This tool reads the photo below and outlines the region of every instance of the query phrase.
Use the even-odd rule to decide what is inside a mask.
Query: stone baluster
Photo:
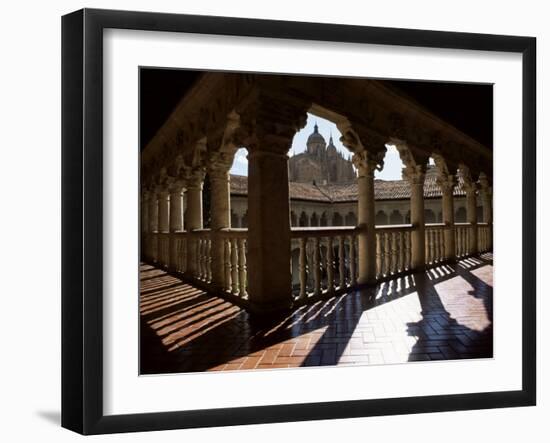
[[[338,249],[339,271],[339,288],[341,289],[345,287],[346,285],[345,275],[346,271],[345,264],[345,244],[344,242],[345,238],[342,234],[338,238]]]
[[[391,249],[392,251],[392,273],[395,274],[397,273],[399,268],[398,255],[398,233],[394,232],[393,231],[391,235],[392,239]]]
[[[319,295],[321,292],[321,263],[320,248],[319,237],[313,237],[313,262],[314,284],[314,295]]]
[[[349,237],[350,246],[349,247],[349,257],[350,279],[350,285],[354,287],[357,283],[356,268],[356,255],[355,238],[354,234]]]
[[[299,263],[300,287],[299,298],[304,300],[307,296],[307,261],[306,250],[308,241],[307,237],[303,237],[299,239]]]
[[[242,238],[238,240],[239,254],[239,295],[242,299],[247,297],[246,288],[247,277],[246,258],[246,239]]]
[[[230,292],[232,287],[231,274],[231,240],[227,238],[224,238],[224,266],[225,270],[224,285],[224,290]]]
[[[326,241],[327,253],[326,267],[327,271],[327,289],[330,293],[334,291],[334,269],[333,246],[333,239],[329,236]]]
[[[382,277],[386,275],[385,266],[385,232],[380,232],[377,236],[377,252],[378,266],[379,276]]]
[[[386,275],[390,275],[392,271],[393,264],[392,260],[391,241],[391,232],[386,232],[385,235],[385,244],[384,248],[385,252],[386,274]]]
[[[238,294],[239,290],[238,273],[238,243],[237,238],[231,238],[231,292],[234,294]]]

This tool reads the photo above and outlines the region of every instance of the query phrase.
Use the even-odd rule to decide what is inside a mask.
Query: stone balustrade
[[[400,226],[388,226],[376,228],[376,251],[377,263],[376,274],[377,280],[380,280],[401,274],[411,269],[411,233],[414,229],[408,225],[402,225]]]
[[[349,227],[332,227],[330,228],[299,228],[293,229],[291,234],[292,240],[290,249],[298,251],[297,257],[293,253],[291,260],[291,271],[293,275],[293,286],[295,299],[306,300],[312,297],[317,297],[327,293],[342,292],[357,285],[357,228]]]
[[[180,275],[201,286],[244,304],[248,301],[248,229],[222,229],[217,231],[208,229],[199,229],[189,232],[165,233],[149,233],[145,239],[144,255],[159,267]],[[290,272],[292,277],[292,291],[294,303],[307,303],[318,300],[323,297],[343,293],[362,285],[358,281],[358,240],[361,228],[347,227],[317,227],[313,228],[294,228],[291,232]],[[425,267],[437,266],[449,260],[445,244],[445,232],[450,231],[455,241],[456,249],[455,259],[491,250],[491,226],[487,224],[472,225],[460,222],[453,227],[442,224],[429,224],[424,226],[425,238]],[[415,229],[411,224],[390,226],[376,226],[375,233],[376,281],[382,281],[412,272],[413,268],[411,254],[412,235]],[[216,240],[223,245],[223,259],[221,263],[223,279],[221,285],[213,281],[212,245]],[[470,250],[473,229],[477,229],[477,251]],[[189,257],[195,257],[194,265],[188,263]],[[194,247],[194,253],[190,254],[190,247]]]
[[[452,228],[446,226],[443,224],[432,224],[426,226],[425,248],[426,252],[426,265],[434,265],[445,260],[446,255],[445,246],[445,231]]]

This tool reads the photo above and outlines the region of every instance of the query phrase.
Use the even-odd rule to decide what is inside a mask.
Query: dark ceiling
[[[400,90],[424,107],[491,149],[493,145],[493,85],[455,83],[443,82],[384,80],[383,83]],[[170,69],[142,68],[140,72],[140,144],[142,150],[168,117],[181,98],[199,76],[201,71]]]

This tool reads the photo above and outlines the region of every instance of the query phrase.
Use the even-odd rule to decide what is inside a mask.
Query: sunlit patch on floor
[[[173,276],[147,265],[142,266],[140,275],[141,287],[140,301],[141,333],[140,337],[141,373],[147,374],[172,372],[225,371],[317,366],[403,363],[409,361],[491,357],[493,350],[492,323],[492,256],[460,260],[456,265],[442,264],[424,272],[390,279],[373,287],[340,295],[297,307],[283,316],[256,318],[241,308],[192,286]]]

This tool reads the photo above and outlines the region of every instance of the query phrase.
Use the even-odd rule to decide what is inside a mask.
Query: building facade
[[[310,135],[304,152],[290,157],[289,162],[290,219],[292,227],[354,226],[357,224],[357,176],[351,160],[345,158],[335,147],[331,135],[328,145],[315,124],[314,132]],[[406,224],[410,223],[410,186],[406,180],[386,180],[374,179],[375,205],[375,224],[380,226]],[[230,175],[231,205],[231,228],[246,228],[248,224],[247,202],[248,190],[248,181],[246,176]],[[436,183],[437,173],[436,167],[432,165],[427,168],[424,185],[425,211],[425,223],[442,223],[441,187]],[[466,223],[466,194],[463,188],[463,179],[459,176],[457,185],[454,189],[455,222]],[[478,222],[484,222],[482,204],[478,196],[477,202]]]

